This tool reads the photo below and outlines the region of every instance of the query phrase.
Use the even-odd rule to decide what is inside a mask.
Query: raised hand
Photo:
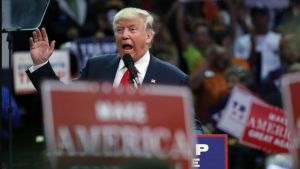
[[[49,46],[49,42],[47,34],[45,28],[40,29],[42,30],[36,29],[32,34],[33,36],[29,38],[30,48],[30,52],[32,60],[34,65],[38,65],[46,62],[50,57],[53,52],[55,45],[55,41],[52,41],[50,45]]]

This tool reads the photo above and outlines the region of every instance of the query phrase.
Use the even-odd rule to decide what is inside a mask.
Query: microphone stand
[[[129,84],[133,84],[136,88],[140,87],[139,81],[138,83],[135,78],[131,75],[130,74],[129,80],[128,78]]]
[[[8,75],[8,87],[9,91],[8,104],[8,142],[8,148],[8,169],[12,169],[13,168],[12,164],[13,166],[13,121],[12,98],[12,84],[12,69],[11,64],[12,66],[12,61],[13,45],[13,31],[8,31],[5,29],[3,29],[2,32],[7,32],[7,39],[6,39],[8,43],[9,55]]]

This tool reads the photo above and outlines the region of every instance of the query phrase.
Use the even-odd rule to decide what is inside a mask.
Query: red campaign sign
[[[260,149],[266,152],[273,153],[287,153],[289,150],[288,132],[287,125],[287,120],[284,113],[281,109],[270,106],[264,103],[261,103],[254,101],[251,106],[250,111],[244,131],[242,137],[240,138],[240,142],[247,145]]]
[[[288,113],[287,112],[288,118],[288,126],[291,132],[291,136],[292,142],[294,147],[291,149],[293,154],[294,154],[295,159],[294,161],[299,164],[295,164],[299,169],[300,163],[299,165],[300,159],[300,106],[299,102],[300,98],[300,72],[294,72],[296,73],[291,73],[287,74],[282,77],[282,94],[283,98],[284,108]]]
[[[300,162],[300,128],[300,103],[299,105],[300,97],[300,81],[296,82],[298,83],[294,83],[290,85],[291,95],[291,102],[293,110],[293,116],[294,116],[293,120],[296,120],[294,124],[297,124],[295,125],[296,131],[297,132],[294,136],[296,137],[297,144],[298,142],[297,147],[298,147],[296,151],[297,161],[299,166],[300,166],[299,162]]]
[[[68,85],[48,81],[42,84],[42,94],[44,113],[45,130],[48,150],[56,167],[63,168],[85,167],[89,168],[98,167],[116,166],[121,165],[126,161],[142,158],[154,158],[172,161],[175,168],[187,169],[191,167],[193,139],[191,126],[192,122],[191,95],[189,89],[182,87],[160,86],[144,86],[140,89],[128,88],[113,88],[111,84],[105,84],[82,82],[78,82]]]

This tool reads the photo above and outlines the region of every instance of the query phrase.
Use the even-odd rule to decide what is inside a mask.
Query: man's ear
[[[151,44],[151,43],[153,39],[153,32],[151,30],[147,30],[146,33],[146,40],[147,44]]]

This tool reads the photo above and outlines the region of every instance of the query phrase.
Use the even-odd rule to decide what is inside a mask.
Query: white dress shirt
[[[134,63],[135,66],[138,71],[138,77],[141,84],[142,84],[148,67],[149,65],[150,59],[150,55],[149,51],[147,51],[144,56],[139,59],[139,60]],[[113,86],[115,87],[119,86],[122,78],[127,69],[122,59],[121,59],[119,63],[119,64],[114,81]]]
[[[33,64],[29,69],[30,73],[32,73],[36,70],[43,66],[49,62],[49,60],[44,63],[37,65],[34,66]]]

